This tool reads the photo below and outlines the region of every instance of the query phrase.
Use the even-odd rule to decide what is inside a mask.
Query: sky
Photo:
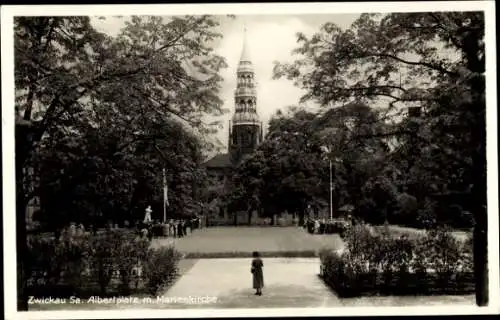
[[[264,131],[271,117],[279,109],[283,109],[291,105],[297,105],[304,92],[293,85],[293,82],[285,79],[272,80],[273,61],[286,62],[294,61],[294,57],[291,53],[293,49],[297,47],[296,33],[301,32],[307,35],[311,35],[318,31],[325,22],[332,22],[343,28],[348,28],[357,18],[358,14],[319,15],[240,15],[232,19],[220,16],[221,24],[219,28],[224,37],[214,43],[215,53],[224,57],[229,67],[222,70],[221,75],[224,79],[222,84],[221,97],[224,102],[223,108],[231,111],[216,120],[222,120],[223,126],[219,131],[217,137],[223,145],[223,152],[227,150],[229,121],[234,111],[234,91],[236,87],[236,71],[241,54],[243,43],[245,25],[247,30],[247,45],[254,68],[257,88],[257,111],[264,124]],[[117,35],[127,18],[107,17],[103,20],[94,18],[93,23],[96,28],[111,35]],[[304,107],[314,108],[313,104]]]

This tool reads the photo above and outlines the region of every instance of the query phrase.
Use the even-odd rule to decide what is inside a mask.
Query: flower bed
[[[154,295],[161,288],[168,285],[175,279],[177,272],[177,265],[181,255],[170,247],[157,249],[149,248],[149,241],[137,238],[133,232],[121,230],[112,230],[104,234],[94,235],[86,234],[64,238],[58,242],[40,237],[32,237],[28,244],[28,262],[27,267],[29,295],[40,296],[67,297],[73,295],[81,297],[96,295],[104,296],[115,295],[126,295],[139,292],[146,292]]]
[[[459,242],[445,230],[441,230],[429,232],[419,239],[410,239],[405,236],[395,239],[386,233],[374,234],[365,226],[355,226],[348,230],[345,237],[346,245],[346,250],[341,253],[326,251],[320,252],[321,266],[321,275],[325,282],[342,297],[349,297],[380,294],[392,295],[445,294],[465,294],[474,292],[474,279],[470,243]]]

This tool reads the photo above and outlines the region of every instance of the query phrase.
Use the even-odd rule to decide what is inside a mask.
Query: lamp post
[[[332,168],[332,162],[330,158],[329,160],[329,165],[330,183],[329,181],[330,187],[329,197],[330,203],[329,202],[330,208],[330,220],[334,219],[333,218],[333,182],[332,175],[333,177]]]
[[[168,189],[166,175],[166,171],[164,167],[162,171],[163,183],[163,223],[166,223],[167,220],[166,215],[166,208],[168,204]]]
[[[334,165],[331,157],[332,155],[330,148],[326,146],[322,146],[321,149],[328,158],[329,168],[329,194],[330,220],[334,219],[333,218],[333,192],[334,188],[333,181],[333,169],[334,171],[333,165]],[[337,163],[342,162],[342,159],[337,158],[336,156],[333,160]]]
[[[321,146],[321,149],[326,156],[327,156],[329,165],[329,202],[330,220],[334,219],[333,218],[333,166],[331,156],[331,151],[329,147],[325,146]]]

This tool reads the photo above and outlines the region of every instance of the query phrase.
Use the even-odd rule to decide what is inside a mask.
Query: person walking
[[[182,223],[179,221],[178,220],[176,224],[177,226],[177,235],[180,239],[183,235]]]
[[[256,291],[255,295],[257,295],[261,296],[262,294],[262,288],[264,287],[263,268],[263,262],[260,256],[259,252],[255,251],[254,253],[253,251],[253,259],[251,265],[251,272],[253,276],[253,288],[257,290]]]
[[[171,219],[169,221],[169,236],[171,236],[175,237],[175,226],[174,221],[175,220]]]
[[[154,235],[153,234],[153,226],[151,225],[150,224],[147,228],[147,237],[151,243],[152,240]]]

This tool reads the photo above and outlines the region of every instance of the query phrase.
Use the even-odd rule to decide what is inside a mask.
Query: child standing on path
[[[251,268],[251,272],[253,275],[253,288],[257,290],[256,291],[255,295],[257,295],[261,296],[262,294],[262,288],[264,287],[263,270],[263,262],[260,257],[260,254],[257,252],[253,252],[253,258]]]

